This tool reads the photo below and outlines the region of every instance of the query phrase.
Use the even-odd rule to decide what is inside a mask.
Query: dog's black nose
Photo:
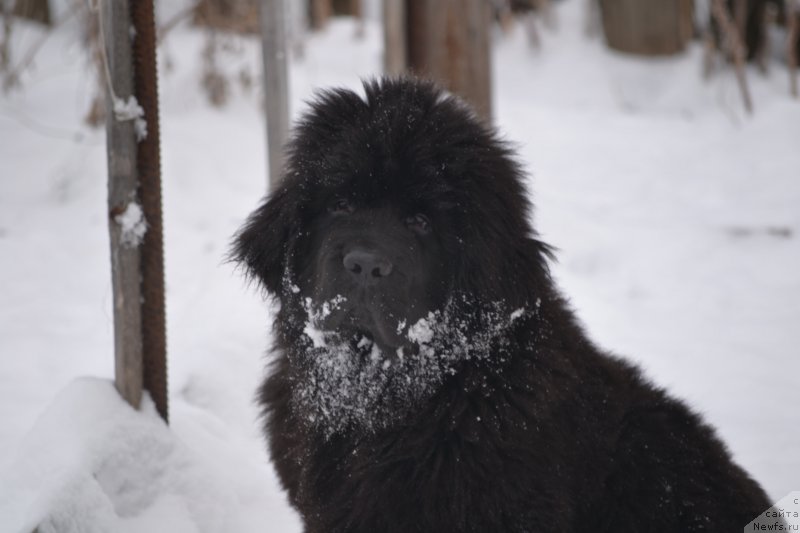
[[[343,259],[343,264],[346,270],[360,283],[370,285],[381,281],[392,272],[393,265],[388,259],[376,253],[363,250],[354,250],[347,253]]]

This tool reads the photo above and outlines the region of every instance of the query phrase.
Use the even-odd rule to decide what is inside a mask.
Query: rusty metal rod
[[[160,165],[160,148],[156,59],[156,31],[153,0],[134,0],[130,5],[132,39],[134,91],[137,101],[144,111],[144,118],[147,128],[146,136],[138,143],[137,165],[139,177],[139,196],[147,228],[141,247],[142,293],[141,307],[144,387],[151,395],[158,411],[164,420],[168,420],[166,349],[162,208]]]

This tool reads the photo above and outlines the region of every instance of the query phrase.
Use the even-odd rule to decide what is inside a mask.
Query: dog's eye
[[[431,231],[431,227],[430,220],[425,215],[418,213],[413,215],[406,218],[405,221],[406,225],[413,231],[421,235],[427,234]]]
[[[345,198],[337,198],[328,206],[328,210],[330,213],[339,215],[350,214],[354,211],[354,207],[351,201]]]

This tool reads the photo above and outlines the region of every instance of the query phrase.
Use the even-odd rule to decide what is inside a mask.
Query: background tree
[[[407,70],[419,76],[432,79],[471,103],[482,118],[491,119],[491,99],[489,33],[492,16],[492,5],[484,0],[389,0],[384,4],[385,42],[385,70],[393,75]]]
[[[51,23],[51,13],[48,0],[16,0],[13,11],[13,15],[36,21],[49,26]]]
[[[693,35],[694,6],[692,0],[600,0],[600,8],[606,41],[611,48],[625,52],[651,56],[675,54],[683,50]]]

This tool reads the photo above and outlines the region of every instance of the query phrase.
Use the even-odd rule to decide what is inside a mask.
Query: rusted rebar
[[[147,228],[141,247],[142,281],[142,323],[143,377],[144,387],[151,395],[158,411],[164,420],[168,420],[164,277],[161,180],[160,173],[160,148],[156,59],[156,31],[153,0],[136,0],[130,3],[134,85],[136,99],[143,110],[147,132],[138,142],[137,164],[139,179],[139,196],[144,217],[147,222]]]

